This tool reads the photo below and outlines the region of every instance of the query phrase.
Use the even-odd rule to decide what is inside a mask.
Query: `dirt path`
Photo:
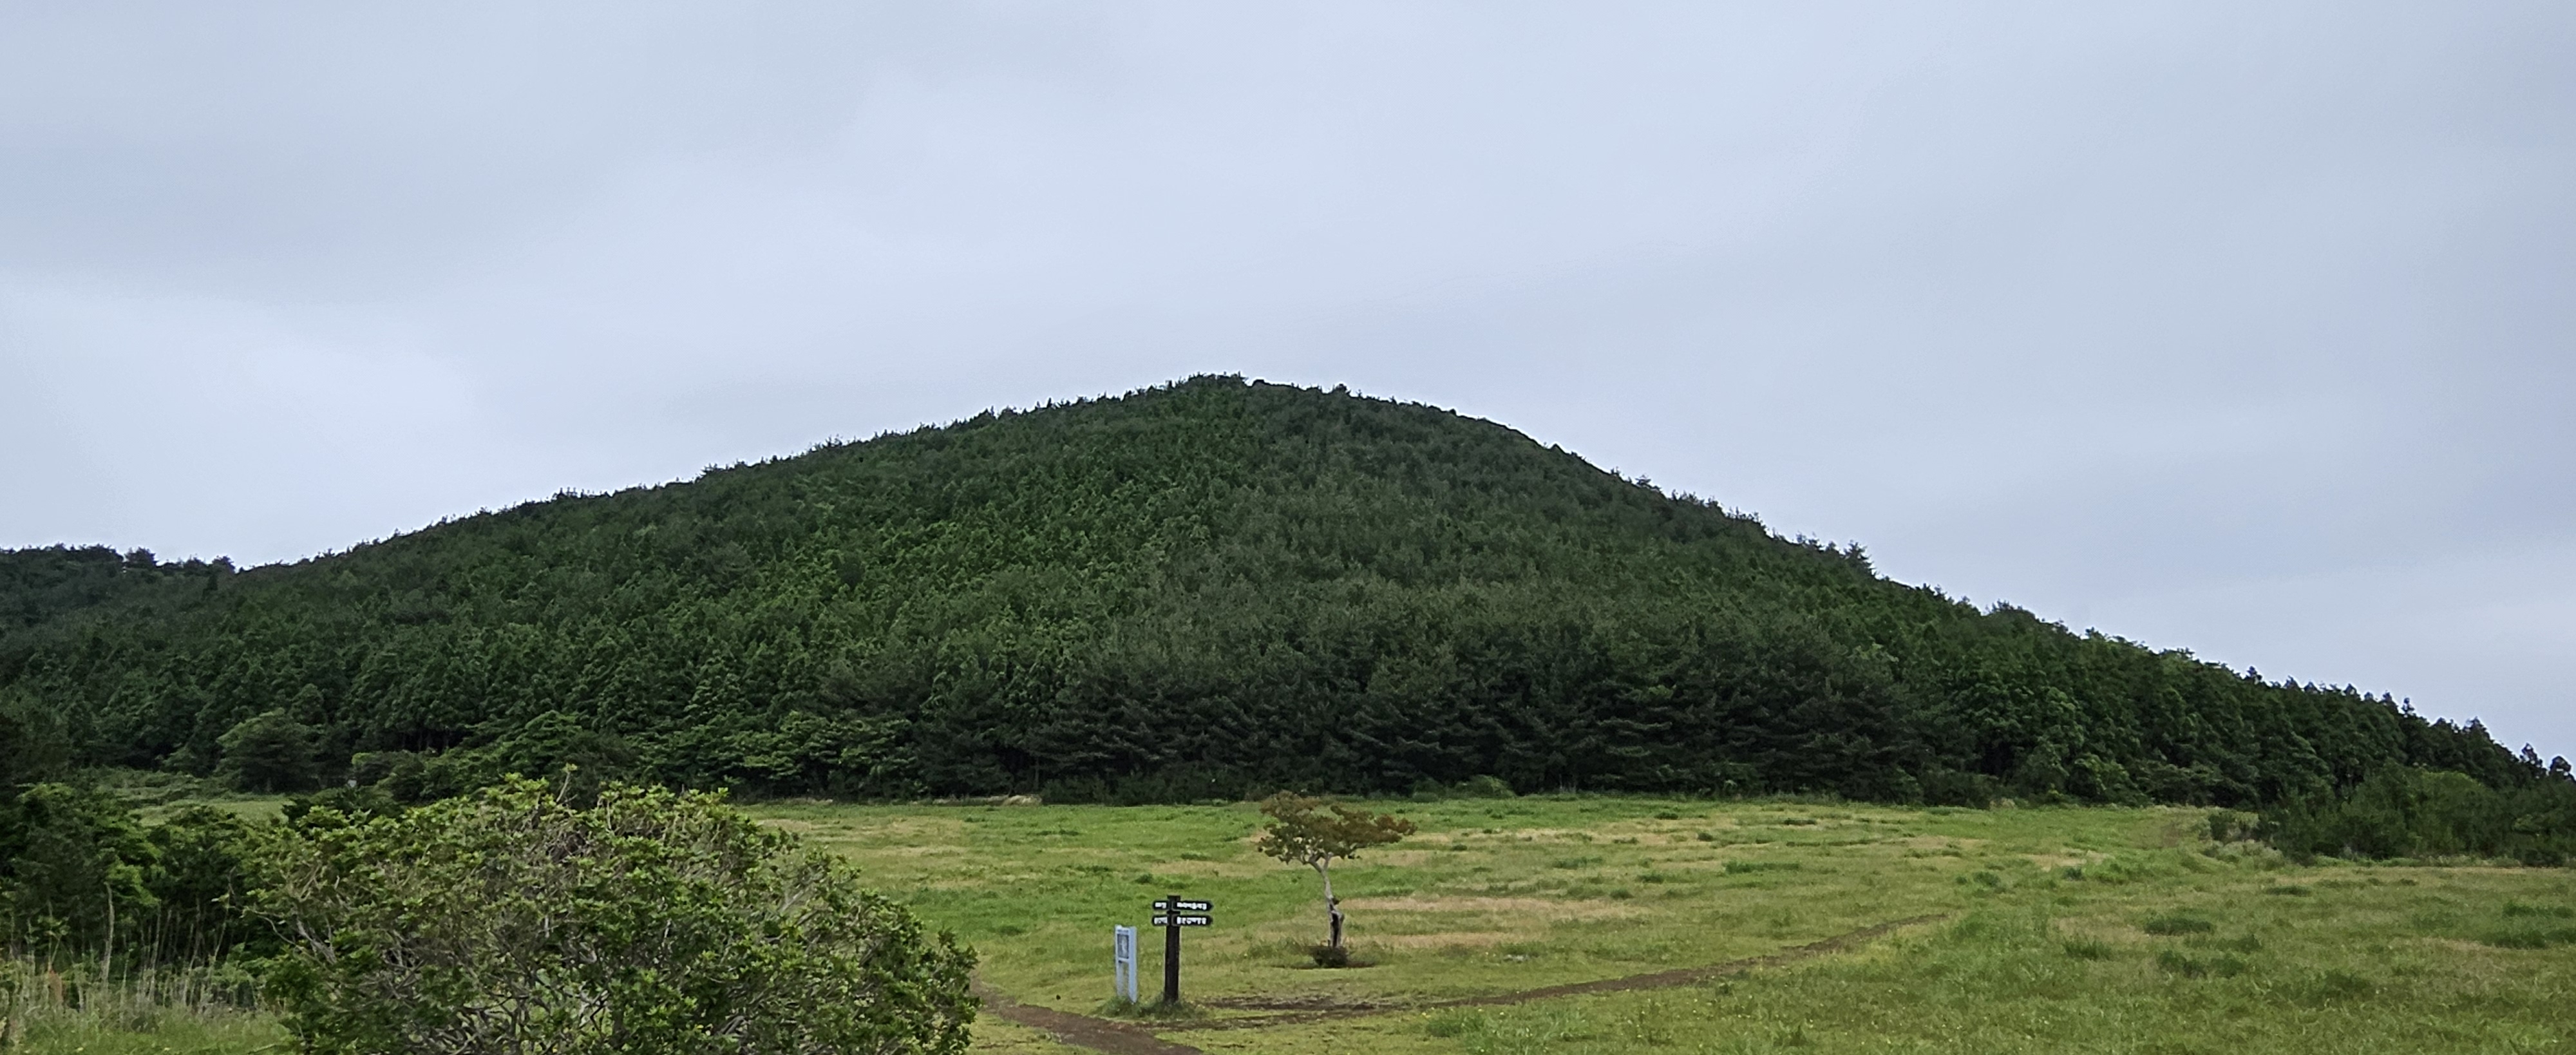
[[[1199,1048],[1160,1039],[1141,1026],[1020,1003],[978,982],[974,990],[984,1003],[984,1010],[1007,1020],[1046,1032],[1062,1043],[1116,1055],[1204,1055]]]
[[[1677,987],[1801,961],[1853,948],[1899,929],[1943,919],[1946,914],[1932,914],[1885,922],[1773,953],[1715,964],[1492,995],[1407,1004],[1355,1004],[1244,1018],[1167,1023],[1155,1028],[1161,1032],[1261,1028],[1406,1011],[1509,1005],[1568,996]],[[986,1009],[1001,1017],[1048,1033],[1065,1043],[1115,1055],[1204,1055],[1198,1048],[1162,1039],[1142,1026],[1022,1004],[978,984]],[[1232,1006],[1254,1008],[1293,1006],[1243,1001]]]

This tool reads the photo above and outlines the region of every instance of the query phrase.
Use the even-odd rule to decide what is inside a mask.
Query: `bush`
[[[154,858],[145,880],[159,911],[147,936],[153,958],[163,962],[203,962],[216,960],[237,947],[250,946],[258,953],[274,943],[268,929],[242,912],[250,890],[250,861],[257,852],[259,834],[237,816],[198,803],[184,807],[145,833]]]
[[[2211,811],[2206,819],[2207,838],[2216,843],[2225,843],[2252,840],[2259,835],[2261,818],[2255,814],[2234,810],[2221,809]]]
[[[57,783],[40,783],[0,803],[0,912],[14,944],[46,956],[102,950],[121,939],[131,941],[148,911],[158,906],[147,885],[154,853],[142,829],[130,811],[108,793]]]
[[[284,710],[270,710],[235,724],[217,740],[223,754],[216,775],[241,790],[270,793],[309,790],[319,783],[319,769],[316,756],[319,730],[295,720]]]
[[[11,935],[12,953],[33,956],[53,969],[96,954],[100,969],[215,963],[241,946],[258,944],[267,930],[241,913],[248,861],[255,853],[257,832],[234,816],[202,805],[184,807],[161,824],[148,828],[112,792],[47,782],[0,799],[0,931]]]
[[[29,696],[0,696],[0,791],[16,790],[32,784],[61,779],[72,770],[72,743],[59,712],[40,706]]]
[[[574,809],[534,781],[512,780],[469,797],[359,820],[324,806],[306,813],[271,855],[260,907],[288,937],[288,954],[272,976],[291,1031],[315,1055],[528,1051],[586,1053],[963,1052],[974,1007],[966,988],[973,957],[944,935],[926,936],[903,908],[858,888],[854,870],[722,807],[719,797],[609,785],[591,809]]]
[[[2344,795],[2321,795],[2287,803],[2265,815],[2263,827],[2268,840],[2283,853],[2302,859],[2325,855],[2359,858],[2419,858],[2464,855],[2513,858],[2534,866],[2559,865],[2576,849],[2576,784],[2554,775],[2510,790],[2498,790],[2462,773],[2393,766],[2377,770]]]
[[[1309,948],[1309,954],[1316,967],[1323,968],[1344,968],[1350,966],[1351,960],[1347,947],[1328,944],[1319,944]]]

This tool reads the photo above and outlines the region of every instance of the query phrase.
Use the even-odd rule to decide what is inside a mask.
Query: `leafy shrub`
[[[32,695],[0,694],[0,791],[15,791],[33,784],[61,779],[73,769],[73,742],[59,709],[39,706]]]
[[[223,752],[216,776],[243,790],[259,792],[287,792],[311,789],[319,780],[317,757],[319,730],[295,720],[285,710],[269,710],[235,724],[217,740]]]
[[[2316,796],[2286,803],[2267,814],[2263,823],[2271,844],[2297,859],[2325,855],[2359,858],[2416,858],[2466,855],[2514,858],[2531,865],[2558,865],[2576,850],[2576,783],[2560,777],[2542,778],[2509,790],[2499,790],[2462,773],[2392,765],[2373,772],[2347,794]]]
[[[98,790],[41,782],[0,803],[0,912],[14,939],[49,954],[94,951],[133,935],[136,923],[134,906],[152,903],[146,883],[153,852],[133,814],[110,795]]]
[[[101,953],[109,966],[208,964],[239,948],[264,943],[270,930],[241,912],[250,881],[246,862],[257,854],[258,832],[232,815],[199,804],[181,808],[162,823],[148,828],[112,792],[45,782],[0,799],[0,930],[12,935],[13,948],[61,967],[64,961]]]
[[[1347,947],[1327,943],[1314,945],[1308,950],[1315,967],[1336,969],[1351,966],[1351,957]]]
[[[2261,825],[2261,817],[2256,814],[2234,810],[2221,809],[2211,811],[2206,818],[2205,826],[2208,838],[2215,843],[2226,843],[2252,840],[2258,837]]]
[[[274,932],[243,912],[252,892],[252,862],[260,835],[238,817],[202,804],[193,804],[180,809],[145,834],[153,852],[145,883],[158,913],[143,951],[161,962],[213,962],[235,947],[249,947],[260,954],[272,950]]]
[[[964,1050],[974,1004],[966,988],[973,957],[944,935],[926,936],[902,907],[859,889],[853,868],[727,810],[716,796],[610,786],[591,809],[571,808],[534,781],[512,780],[469,797],[360,821],[324,807],[308,813],[271,855],[261,907],[289,937],[289,955],[273,976],[291,1031],[315,1055],[548,1051],[571,1055],[637,1051],[752,1055],[833,1050],[950,1055]]]

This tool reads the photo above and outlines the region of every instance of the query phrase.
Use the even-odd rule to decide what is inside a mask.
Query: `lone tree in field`
[[[973,956],[944,935],[928,936],[901,906],[859,889],[853,868],[752,822],[711,796],[609,785],[589,810],[566,805],[540,783],[517,779],[470,796],[363,821],[317,808],[276,841],[261,907],[287,943],[289,955],[273,977],[301,1049],[312,1055],[953,1055],[965,1050],[975,1002],[966,990]]]
[[[1321,876],[1330,925],[1329,945],[1334,960],[1342,960],[1344,916],[1332,891],[1330,868],[1334,860],[1351,857],[1364,848],[1394,843],[1416,831],[1415,824],[1391,815],[1374,813],[1357,807],[1282,791],[1264,800],[1259,809],[1272,819],[1254,845],[1263,853],[1284,862],[1311,866]]]

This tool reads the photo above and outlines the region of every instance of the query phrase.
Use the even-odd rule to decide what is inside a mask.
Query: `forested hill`
[[[1429,407],[1211,376],[1117,398],[993,415],[608,495],[566,495],[298,563],[245,570],[62,547],[0,554],[0,732],[92,764],[177,767],[280,788],[360,778],[414,797],[574,760],[586,772],[783,793],[900,796],[1038,791],[1059,798],[1168,799],[1276,788],[1382,792],[1493,775],[1518,788],[1738,792],[1815,790],[1894,800],[1979,801],[1994,795],[2253,804],[2344,786],[2393,763],[2459,770],[2502,788],[2540,775],[2477,728],[2424,721],[2383,697],[2263,679],[1878,578],[1861,552],[1773,537],[1756,518],[1627,481],[1504,427]]]

